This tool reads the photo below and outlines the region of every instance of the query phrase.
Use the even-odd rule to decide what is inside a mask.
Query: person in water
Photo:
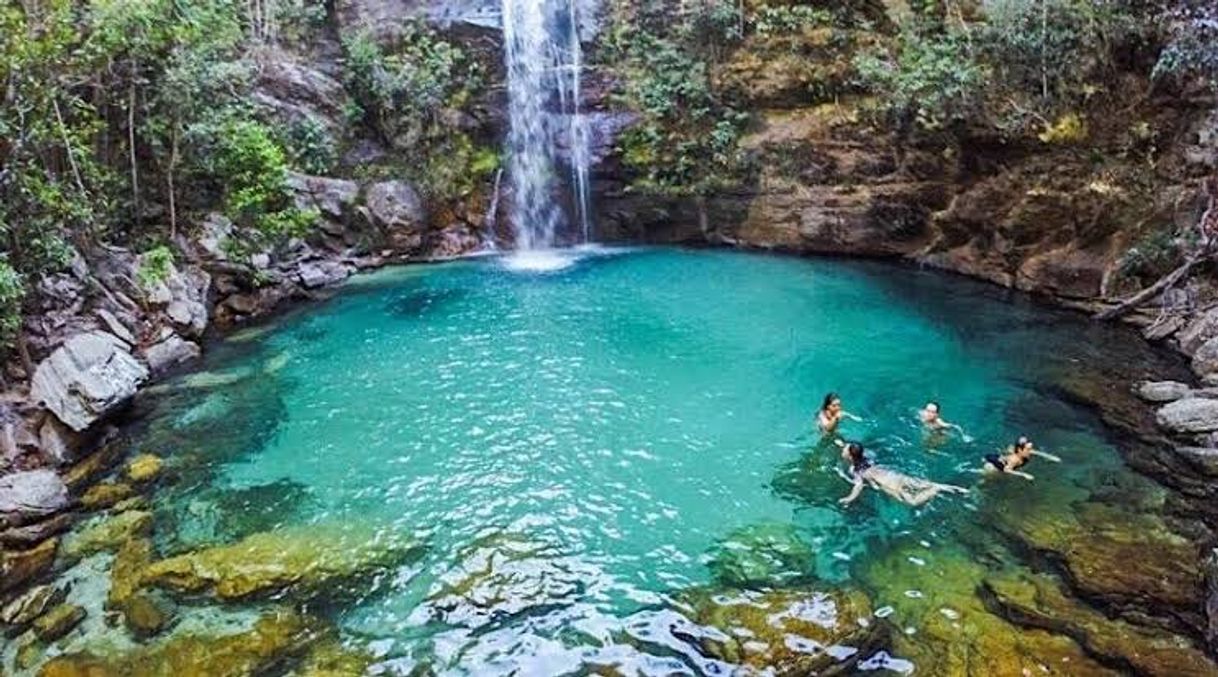
[[[935,401],[930,401],[918,413],[919,420],[929,435],[929,441],[940,442],[944,439],[947,433],[954,429],[959,432],[964,442],[971,442],[972,438],[968,435],[960,425],[949,422],[942,418],[940,404]]]
[[[1016,442],[1007,449],[1005,454],[993,454],[985,456],[981,472],[985,474],[996,474],[1000,473],[1016,475],[1029,480],[1035,479],[1032,475],[1019,469],[1029,461],[1034,454],[1055,462],[1060,462],[1060,458],[1050,454],[1036,450],[1034,444],[1025,436],[1020,436]]]
[[[835,432],[842,419],[847,418],[857,421],[862,419],[844,411],[841,399],[836,393],[830,392],[824,398],[820,409],[817,415],[817,427],[824,435]]]
[[[868,485],[885,493],[902,502],[915,507],[923,505],[941,493],[956,493],[965,494],[969,492],[967,488],[946,484],[937,483],[903,474],[882,466],[874,465],[867,457],[861,444],[851,442],[842,444],[842,456],[849,464],[849,477],[854,486],[850,493],[838,501],[844,505],[853,502]]]

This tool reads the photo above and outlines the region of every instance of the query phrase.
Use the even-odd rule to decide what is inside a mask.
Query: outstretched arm
[[[853,488],[849,494],[841,499],[839,499],[839,503],[845,505],[851,503],[858,498],[864,488],[864,483],[860,481],[856,481]]]
[[[1015,475],[1021,477],[1030,481],[1034,480],[1034,476],[1028,473],[1022,471],[1014,470],[1007,470],[1007,474]]]
[[[840,415],[845,418],[848,418],[854,421],[860,422],[864,420],[860,417],[851,413],[843,410]]]
[[[1033,450],[1031,453],[1033,454],[1054,462],[1060,463],[1062,460],[1061,458],[1055,455],[1037,450]]]

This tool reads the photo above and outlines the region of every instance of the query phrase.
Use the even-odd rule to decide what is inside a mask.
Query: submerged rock
[[[145,538],[134,538],[129,540],[120,547],[111,566],[110,575],[110,585],[105,605],[107,609],[122,610],[137,593],[141,586],[143,573],[152,560],[153,550],[151,542]]]
[[[124,500],[128,499],[135,493],[130,485],[123,483],[105,482],[90,487],[80,499],[81,506],[88,510],[99,510],[109,508]]]
[[[582,563],[566,558],[553,546],[510,534],[496,534],[473,543],[459,554],[458,564],[442,576],[430,593],[421,613],[426,613],[430,620],[438,620],[449,624],[475,628],[535,611],[542,612],[573,603],[585,592],[587,585],[599,576],[599,572]]]
[[[129,353],[126,344],[120,339],[106,332],[95,331],[77,335],[69,339],[38,366],[31,382],[31,399],[44,404],[64,423],[77,432],[82,431],[132,397],[138,388],[149,376],[148,370]]]
[[[137,594],[128,599],[123,609],[123,617],[126,628],[136,637],[145,638],[155,635],[163,630],[171,622],[171,616],[165,609],[148,595]]]
[[[64,636],[79,624],[86,616],[85,608],[72,604],[64,603],[56,607],[33,622],[33,631],[43,642],[50,642]]]
[[[127,479],[138,484],[150,481],[156,478],[161,472],[163,465],[163,461],[156,455],[147,453],[143,453],[135,457],[128,463],[125,473]]]
[[[28,590],[0,608],[0,622],[12,628],[19,629],[23,628],[50,609],[63,601],[64,593],[62,589],[52,585],[39,585]]]
[[[130,510],[113,515],[102,515],[91,520],[64,538],[62,551],[65,557],[73,559],[86,557],[99,552],[117,550],[124,543],[133,538],[148,536],[152,528],[152,515],[148,511]]]
[[[312,503],[312,497],[307,487],[291,480],[283,479],[270,483],[234,489],[222,488],[195,495],[191,498],[158,506],[158,520],[168,525],[169,540],[162,543],[168,553],[176,554],[195,549],[235,541],[255,533],[271,531],[295,521],[308,510]]]
[[[995,512],[996,526],[1021,550],[1060,571],[1069,587],[1079,595],[1105,608],[1108,612],[1138,623],[1155,625],[1175,631],[1198,634],[1202,624],[1197,601],[1202,598],[1203,579],[1194,544],[1170,531],[1160,519],[1148,514],[1131,513],[1106,504],[1085,501],[1068,513],[1033,512],[1014,514],[1010,511]]]
[[[0,525],[11,524],[19,525],[54,513],[67,507],[70,501],[66,485],[54,471],[42,469],[9,474],[0,477]]]
[[[801,539],[792,525],[779,523],[765,523],[738,529],[716,543],[711,550],[712,562],[708,565],[716,581],[724,585],[738,587],[748,587],[780,585],[809,577],[813,570],[815,554],[810,546]]]
[[[331,524],[290,527],[278,531],[255,534],[233,544],[209,548],[155,562],[141,576],[144,583],[180,592],[209,593],[221,599],[233,600],[281,593],[306,597],[337,592],[342,585],[385,572],[421,553],[422,545],[416,540],[366,528]]]
[[[1022,627],[1041,628],[1070,636],[1101,662],[1119,669],[1130,667],[1139,674],[1162,675],[1218,675],[1218,667],[1202,652],[1180,637],[1139,627],[1110,618],[1064,595],[1058,585],[1046,577],[1020,572],[987,578],[983,585],[983,598],[992,610]]]
[[[198,634],[183,634],[152,645],[116,655],[70,654],[51,659],[39,671],[39,677],[117,677],[131,675],[156,675],[170,677],[181,675],[253,675],[281,673],[322,635],[324,629],[316,620],[288,611],[271,612],[257,620],[251,629],[218,637]]]
[[[781,675],[832,674],[845,670],[876,643],[878,626],[870,621],[872,611],[868,598],[858,590],[787,589],[766,591],[742,591],[707,588],[686,593],[680,599],[690,610],[690,619],[698,624],[719,631],[702,637],[701,645],[707,653],[724,661],[762,672]]]
[[[0,551],[0,593],[16,589],[39,576],[50,567],[54,560],[58,545],[58,539],[51,538],[30,549],[17,551]]]

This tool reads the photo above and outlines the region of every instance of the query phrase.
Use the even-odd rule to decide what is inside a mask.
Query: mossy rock
[[[369,652],[345,646],[338,638],[327,638],[314,645],[294,673],[298,677],[352,677],[368,674],[370,667],[375,663],[375,659]]]
[[[142,584],[143,573],[152,560],[153,550],[151,542],[144,538],[135,538],[128,541],[119,549],[111,566],[111,582],[106,603],[106,608],[121,610],[138,591]]]
[[[814,568],[815,553],[791,525],[778,523],[764,523],[735,530],[715,544],[709,552],[712,558],[709,567],[715,580],[722,585],[741,587],[760,587],[782,585],[810,578]]]
[[[10,634],[16,634],[11,631],[23,629],[36,618],[63,601],[65,593],[62,588],[51,585],[40,585],[32,588],[11,600],[0,609],[0,623],[9,626]]]
[[[346,585],[389,570],[421,554],[424,546],[415,539],[381,532],[371,528],[329,524],[291,527],[252,535],[236,543],[208,548],[155,562],[146,569],[142,577],[143,583],[178,592],[209,594],[223,600],[237,600],[283,593],[298,597],[341,594]]]
[[[127,479],[137,484],[149,482],[155,479],[160,475],[164,464],[161,458],[152,454],[144,453],[136,456],[126,465],[125,474]]]
[[[131,497],[134,493],[133,487],[125,483],[103,482],[90,487],[80,499],[81,506],[88,510],[100,510],[112,507],[122,501]]]
[[[181,677],[185,675],[244,675],[279,674],[303,655],[327,631],[316,620],[289,611],[271,612],[257,621],[250,630],[216,637],[196,634],[178,635],[156,644],[113,656],[104,656],[84,653],[63,655],[48,661],[38,673],[40,677],[124,677],[134,675],[145,677]]]
[[[1018,627],[988,610],[977,593],[979,585],[992,571],[958,546],[928,549],[915,542],[901,543],[885,554],[867,561],[859,573],[863,585],[873,593],[875,603],[885,610],[883,621],[894,628],[891,653],[914,663],[918,674],[972,676],[1043,674],[1113,675],[1118,673],[1095,661],[1071,638],[1041,630]]]
[[[64,603],[57,606],[42,616],[33,621],[32,630],[37,637],[45,642],[51,642],[64,636],[79,624],[86,617],[86,610],[82,607],[68,603]]]
[[[596,578],[598,572],[586,564],[561,557],[561,553],[553,546],[516,535],[498,533],[478,540],[463,549],[458,556],[458,563],[442,576],[430,592],[426,601],[426,608],[434,620],[470,628],[479,628],[539,609],[549,609],[574,603],[586,590],[586,581]]]
[[[1045,576],[1021,572],[1009,572],[1004,575],[990,576],[982,584],[982,596],[990,609],[1022,627],[1044,629],[1072,637],[1090,654],[1100,661],[1117,669],[1131,667],[1139,674],[1164,675],[1218,675],[1218,665],[1184,638],[1158,630],[1138,627],[1116,619],[1110,619],[1083,603],[1065,595],[1057,582]]]
[[[206,492],[193,494],[185,500],[165,502],[157,507],[157,522],[166,526],[157,537],[165,536],[158,543],[166,554],[177,554],[204,547],[233,542],[255,533],[275,530],[300,518],[310,508],[312,497],[305,485],[286,479],[269,483],[239,488],[212,489]]]
[[[36,578],[46,571],[53,563],[59,542],[59,538],[50,538],[31,548],[23,550],[0,550],[0,593],[15,589]]]
[[[113,515],[101,515],[80,526],[77,530],[64,537],[62,550],[65,557],[72,559],[79,559],[100,552],[117,550],[124,543],[133,538],[149,536],[152,529],[152,514],[137,510],[130,510]]]
[[[680,595],[680,603],[689,609],[689,617],[696,623],[717,632],[703,634],[702,649],[715,658],[767,674],[786,675],[830,674],[844,672],[877,644],[879,627],[871,619],[871,604],[866,594],[854,589],[785,589],[764,591],[700,588]]]
[[[147,638],[158,634],[168,626],[172,619],[171,614],[159,603],[146,594],[135,594],[126,601],[123,610],[123,618],[125,626],[135,636],[139,638]]]
[[[1072,590],[1095,603],[1136,622],[1152,622],[1168,630],[1199,633],[1203,623],[1197,601],[1202,598],[1204,580],[1195,544],[1173,533],[1159,517],[1144,513],[1138,514],[1099,502],[1084,502],[1068,512],[1056,511],[995,511],[994,518],[999,528],[1019,549],[1059,570]]]

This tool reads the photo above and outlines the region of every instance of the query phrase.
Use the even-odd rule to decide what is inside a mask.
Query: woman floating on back
[[[849,418],[856,421],[862,420],[860,418],[843,410],[841,398],[836,393],[830,392],[824,398],[820,409],[817,415],[817,426],[823,435],[834,433],[843,418]]]
[[[943,492],[966,494],[969,490],[959,486],[937,483],[903,474],[882,466],[873,465],[866,457],[863,447],[856,443],[843,443],[842,448],[842,456],[850,465],[849,474],[855,488],[846,496],[838,501],[843,504],[848,504],[857,499],[867,484],[911,506],[921,506]]]

